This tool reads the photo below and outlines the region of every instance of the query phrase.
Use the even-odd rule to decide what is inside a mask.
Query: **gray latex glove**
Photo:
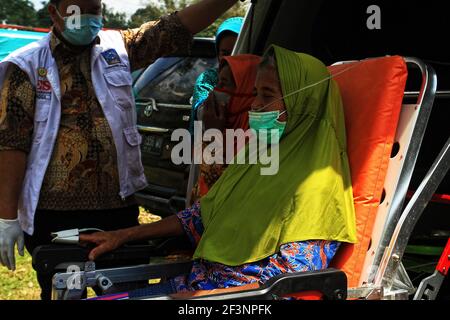
[[[14,249],[16,242],[18,247],[18,251],[21,256],[24,256],[24,235],[20,225],[18,219],[12,220],[0,219],[0,264],[8,268],[9,270],[14,271],[16,267],[15,260],[15,254]]]

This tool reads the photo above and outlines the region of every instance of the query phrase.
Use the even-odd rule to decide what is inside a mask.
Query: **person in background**
[[[255,98],[255,83],[258,66],[261,60],[259,56],[245,54],[247,55],[229,56],[223,58],[219,70],[219,80],[216,87],[203,104],[204,108],[202,118],[204,129],[217,129],[222,131],[224,138],[226,129],[241,129],[245,131],[249,128],[249,120],[248,115]],[[227,167],[226,160],[227,159],[226,148],[223,151],[224,159],[223,164],[200,164],[198,183],[193,188],[192,203],[194,203],[204,196],[219,178]],[[217,97],[219,94],[227,98],[228,103],[221,103]],[[234,153],[239,152],[241,147],[234,143]]]
[[[216,33],[216,48],[219,65],[224,57],[231,55],[236,42],[242,28],[244,19],[241,17],[233,17],[224,21],[219,27]],[[219,79],[219,73],[217,68],[211,68],[204,72],[197,78],[193,94],[190,127],[191,134],[193,134],[194,126],[194,121],[198,121],[197,114],[198,107],[208,98],[210,92],[217,86]]]

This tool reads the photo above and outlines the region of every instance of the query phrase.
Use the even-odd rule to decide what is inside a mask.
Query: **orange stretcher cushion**
[[[371,59],[360,62],[329,67],[330,72],[334,75],[341,91],[345,112],[348,148],[356,213],[358,243],[354,245],[343,245],[332,262],[332,266],[342,270],[347,274],[349,287],[357,287],[360,279],[366,254],[368,250],[378,207],[381,199],[386,175],[400,114],[408,72],[404,58],[397,56]],[[346,68],[352,68],[345,72],[341,73]]]

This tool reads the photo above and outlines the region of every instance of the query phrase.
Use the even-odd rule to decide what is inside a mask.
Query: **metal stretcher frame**
[[[449,167],[449,160],[448,141],[416,192],[411,198],[407,206],[403,209],[406,197],[421,146],[435,99],[441,95],[437,91],[437,79],[435,71],[430,66],[415,58],[403,58],[408,66],[419,69],[422,76],[422,86],[420,92],[405,92],[405,98],[417,98],[417,102],[413,105],[402,105],[402,112],[397,131],[396,141],[400,143],[401,149],[391,161],[385,183],[391,194],[386,196],[385,200],[390,204],[385,215],[380,215],[379,211],[376,219],[381,220],[382,233],[379,229],[377,242],[377,230],[374,230],[372,246],[376,249],[367,255],[362,277],[359,288],[350,288],[348,294],[350,298],[381,299],[407,299],[415,290],[401,262],[410,237],[419,218],[448,171]],[[392,171],[391,164],[394,169],[400,168],[400,172]],[[446,96],[447,92],[443,92],[442,97]],[[408,124],[403,118],[408,119]]]
[[[342,271],[328,269],[321,271],[284,275],[257,289],[218,295],[200,297],[200,299],[241,299],[268,298],[296,292],[291,290],[321,291],[327,299],[407,299],[412,293],[409,278],[401,263],[402,258],[410,236],[417,221],[448,171],[450,166],[450,140],[448,140],[432,167],[404,210],[403,206],[425,132],[436,94],[437,82],[436,74],[432,68],[418,59],[412,58],[405,58],[405,62],[411,67],[418,68],[422,75],[422,86],[417,96],[418,100],[416,105],[418,112],[413,131],[404,156],[404,160],[395,189],[379,243],[375,245],[377,253],[370,265],[369,280],[358,288],[345,288],[342,293],[342,282],[318,281],[314,287],[312,279],[321,279],[321,274],[326,278],[340,278],[345,275]],[[54,276],[54,299],[73,299],[81,298],[81,293],[86,287],[96,285],[101,288],[107,293],[113,283],[120,283],[158,278],[165,278],[188,273],[191,263],[185,260],[166,264],[153,264],[113,269],[95,270],[94,263],[88,263],[84,271],[79,273],[81,289],[70,289],[68,284],[73,274],[69,273],[59,273]],[[149,299],[173,299],[167,296],[149,297]],[[405,92],[405,97],[412,97],[414,93]],[[311,284],[305,287],[301,284],[307,282]],[[330,292],[340,292],[334,296]]]
[[[418,114],[407,152],[405,154],[404,162],[392,200],[392,204],[388,213],[380,245],[378,247],[372,267],[380,266],[377,271],[373,270],[370,274],[369,282],[381,285],[380,279],[385,277],[391,286],[395,270],[391,270],[392,273],[386,274],[384,262],[389,255],[389,260],[395,255],[402,257],[409,238],[418,219],[422,213],[424,208],[420,211],[411,212],[407,211],[403,215],[403,207],[422,143],[425,133],[436,95],[437,85],[437,80],[435,71],[429,66],[417,59],[413,58],[405,58],[405,62],[420,69],[422,76],[422,86],[417,99]],[[390,245],[398,240],[403,240],[395,253],[389,253]],[[399,221],[401,226],[407,222],[408,228],[400,235],[394,231],[399,227]],[[441,181],[440,180],[433,190],[427,202],[429,201],[439,185]],[[414,196],[408,204],[416,202]]]

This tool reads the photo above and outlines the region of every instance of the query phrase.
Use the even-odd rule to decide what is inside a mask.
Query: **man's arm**
[[[236,4],[238,0],[203,0],[184,9],[178,12],[178,16],[185,27],[193,34],[198,33],[205,29],[210,25],[229,9],[235,4]]]
[[[5,219],[10,220],[17,219],[18,203],[26,168],[26,159],[27,157],[25,153],[21,151],[0,151],[0,175],[1,179],[0,186],[0,219]]]
[[[185,54],[189,52],[194,34],[206,28],[228,9],[238,0],[203,0],[176,13],[163,17],[157,21],[153,21],[145,23],[138,28],[121,31],[129,58],[132,72],[133,71],[146,67],[161,57],[176,53]]]
[[[16,243],[20,255],[24,255],[24,239],[23,232],[17,218],[18,204],[26,169],[27,155],[31,148],[34,118],[35,90],[29,79],[28,75],[12,63],[8,68],[0,95],[0,264],[11,270],[15,270],[15,254],[14,250]]]
[[[89,253],[89,260],[95,260],[98,256],[116,249],[127,243],[137,241],[186,235],[195,248],[198,244],[204,231],[204,226],[201,218],[200,209],[200,203],[196,203],[189,209],[182,211],[175,215],[170,216],[154,223],[146,224],[126,229],[109,232],[101,232],[89,235],[80,234],[80,243],[93,243],[97,246]]]
[[[11,64],[8,68],[3,85],[1,89],[0,100],[0,207],[0,219],[16,219],[19,199],[26,168],[27,154],[31,148],[34,118],[35,98],[35,90],[29,79],[28,75],[15,65]]]
[[[136,241],[177,236],[181,236],[184,234],[184,230],[177,216],[173,215],[155,223],[145,224],[131,228],[108,232],[103,232],[91,234],[80,234],[80,243],[93,243],[97,245],[89,254],[89,259],[94,260],[103,254],[114,250],[122,246],[123,244]]]

